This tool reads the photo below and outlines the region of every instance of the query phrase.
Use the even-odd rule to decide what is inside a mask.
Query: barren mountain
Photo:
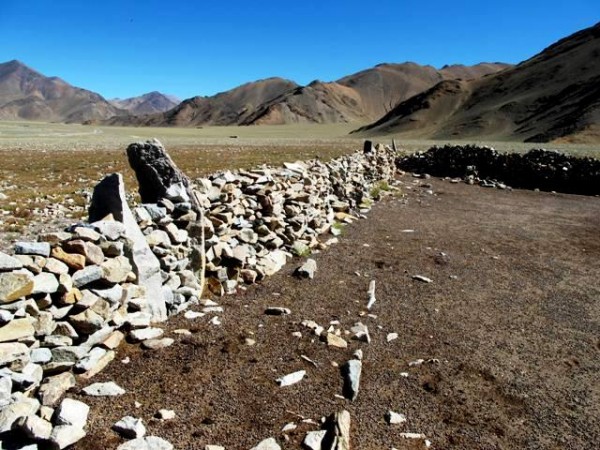
[[[0,120],[13,120],[18,119],[75,122],[82,122],[88,120],[105,119],[124,112],[109,103],[101,96],[88,90],[75,87],[56,77],[47,77],[19,62],[15,60],[0,64]]]
[[[182,101],[174,96],[166,95],[156,91],[154,91],[140,96],[124,99],[115,98],[109,101],[115,107],[125,110],[131,114],[136,115],[159,113],[167,111],[178,105]]]
[[[441,80],[460,77],[475,78],[499,71],[510,66],[499,63],[480,64],[475,66],[448,66],[440,70],[412,63],[397,64],[382,64],[332,82],[314,81],[307,86],[300,86],[290,81],[274,78],[250,83],[212,97],[193,97],[167,113],[135,118],[117,118],[109,122],[115,124],[158,125],[249,125],[303,123],[366,122],[380,117],[401,101],[434,85]]]
[[[553,140],[582,141],[598,140],[600,136],[600,23],[576,33],[555,43],[538,54],[514,67],[489,76],[469,81],[443,81],[424,92],[416,95],[401,103],[376,122],[359,130],[365,135],[374,135],[398,133],[408,137],[432,138],[437,139],[479,137],[494,139],[513,139],[542,142]]]
[[[116,117],[108,121],[109,124],[140,125],[153,125],[157,126],[172,125],[180,126],[201,125],[227,125],[243,123],[246,117],[252,113],[258,106],[280,95],[284,92],[294,89],[299,86],[291,81],[280,78],[271,78],[245,84],[228,91],[209,97],[198,96],[185,100],[174,108],[164,113],[135,117]]]

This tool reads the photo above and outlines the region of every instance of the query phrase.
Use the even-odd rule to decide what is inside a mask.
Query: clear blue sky
[[[330,81],[380,63],[412,61],[437,67],[454,63],[472,64],[483,61],[519,62],[531,56],[558,39],[600,21],[600,0],[540,1],[514,0],[495,1],[381,0],[236,1],[28,0],[0,0],[0,62],[17,59],[46,75],[59,76],[74,85],[95,91],[108,98],[133,96],[156,90],[186,98],[196,95],[211,95],[248,81],[279,75],[305,85],[313,79]]]

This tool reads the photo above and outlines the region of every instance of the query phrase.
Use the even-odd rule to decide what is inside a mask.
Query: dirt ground
[[[91,381],[115,381],[128,392],[117,398],[84,398],[91,406],[88,435],[75,449],[111,449],[123,442],[110,427],[125,414],[143,418],[149,434],[166,438],[178,449],[203,449],[205,444],[218,444],[230,449],[248,449],[271,435],[285,448],[298,448],[306,432],[320,427],[301,422],[301,418],[319,419],[344,408],[350,411],[352,448],[364,450],[424,448],[424,442],[401,438],[400,432],[425,433],[433,449],[599,449],[600,443],[600,198],[521,191],[499,191],[436,180],[419,180],[403,176],[405,197],[389,199],[376,204],[368,218],[346,228],[338,244],[315,256],[319,268],[314,280],[300,280],[291,275],[302,259],[291,261],[284,270],[257,286],[217,300],[225,308],[220,325],[209,324],[210,314],[195,321],[176,316],[165,325],[166,335],[177,339],[173,347],[149,352],[128,344],[122,347],[114,363]],[[330,321],[340,321],[336,327],[348,331],[358,320],[370,327],[371,343],[349,340],[348,349],[330,348],[299,324],[309,318],[328,328]],[[359,347],[365,353],[359,396],[353,403],[335,396],[342,393],[342,376],[332,362],[343,364]],[[308,377],[291,387],[277,387],[276,378],[304,368]],[[369,280],[376,280],[376,299],[371,318],[365,315]],[[383,417],[389,409],[407,415],[406,424],[388,425]],[[162,422],[152,418],[160,408],[174,409],[177,418]],[[293,312],[288,316],[266,316],[266,306],[285,306]],[[299,428],[282,434],[281,427],[294,421]],[[193,331],[188,337],[172,333],[181,327]],[[432,278],[429,284],[411,279],[416,274]],[[418,183],[431,183],[434,194],[428,194]],[[316,368],[299,357],[303,354],[318,363]],[[385,336],[395,331],[400,337],[388,343]],[[253,347],[243,343],[247,337],[257,340]],[[417,359],[426,360],[422,365],[408,366]],[[119,360],[130,357],[127,366]]]

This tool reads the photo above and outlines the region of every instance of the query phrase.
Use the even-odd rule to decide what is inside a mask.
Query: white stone
[[[65,398],[58,407],[56,413],[56,418],[55,423],[58,425],[71,425],[75,427],[82,428],[86,425],[89,412],[89,406],[80,401],[69,398]]]
[[[120,445],[116,450],[173,450],[173,445],[167,441],[159,437],[153,436],[146,436],[146,437],[134,439]]]
[[[321,444],[327,432],[326,430],[320,430],[318,431],[311,431],[307,433],[302,443],[307,449],[312,450],[321,450],[322,448]]]
[[[300,371],[294,372],[277,379],[277,383],[282,387],[287,386],[289,386],[299,382],[300,381],[304,378],[306,374],[306,370],[302,370]]]
[[[403,414],[397,413],[391,410],[386,413],[386,421],[390,424],[401,424],[406,422],[407,420],[406,416]]]
[[[24,434],[33,439],[40,440],[45,440],[50,438],[52,431],[52,424],[49,422],[35,415],[28,415],[30,416],[21,417],[17,422],[17,427],[22,430]]]
[[[171,420],[175,418],[176,416],[175,411],[166,409],[160,409],[157,414],[157,417],[162,420]]]
[[[146,341],[144,340],[154,339],[158,338],[164,334],[164,330],[160,328],[149,327],[151,328],[144,328],[133,330],[129,333],[129,337],[135,342]]]
[[[63,449],[77,442],[83,438],[86,434],[83,428],[75,426],[69,425],[60,425],[54,427],[51,434],[50,441],[54,444],[55,448]]]
[[[89,396],[117,396],[122,395],[126,393],[126,391],[115,383],[111,381],[112,382],[94,383],[82,389],[83,393]]]
[[[256,446],[251,449],[252,450],[281,450],[281,448],[274,438],[269,438],[262,441]]]
[[[128,439],[135,439],[143,437],[146,433],[146,429],[141,419],[130,416],[125,416],[120,420],[113,425],[113,429],[118,433],[124,437]]]

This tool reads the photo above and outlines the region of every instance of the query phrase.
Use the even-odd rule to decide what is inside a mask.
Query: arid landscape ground
[[[210,315],[193,321],[178,317],[169,321],[166,334],[176,339],[176,345],[155,352],[128,345],[120,349],[116,361],[93,381],[115,381],[128,392],[117,399],[93,399],[89,436],[76,447],[81,449],[114,448],[122,441],[109,427],[125,414],[143,418],[151,433],[164,437],[180,449],[195,449],[211,443],[231,448],[247,448],[272,435],[287,448],[298,448],[306,432],[319,427],[301,420],[319,418],[346,407],[352,416],[352,449],[424,448],[423,442],[400,438],[401,431],[423,433],[436,449],[587,449],[600,443],[599,316],[598,243],[600,204],[599,198],[521,191],[499,191],[436,180],[417,180],[407,175],[399,178],[404,196],[389,198],[376,205],[368,218],[347,227],[336,247],[315,256],[319,268],[314,280],[298,280],[292,271],[303,262],[299,257],[274,277],[239,294],[215,300],[224,307],[221,326],[209,324]],[[360,320],[370,328],[372,343],[352,341],[346,350],[328,347],[299,323],[311,319],[327,328],[332,322],[346,331]],[[359,348],[364,352],[362,384],[356,402],[340,399],[342,379],[335,363],[342,364]],[[294,386],[278,388],[275,379],[303,368],[309,377]],[[372,316],[365,316],[369,280],[378,282]],[[390,409],[407,415],[404,425],[387,425],[383,416]],[[289,307],[291,315],[277,318],[263,314],[268,306]],[[175,409],[177,418],[164,422],[152,418],[160,408]],[[434,281],[430,284],[412,280],[413,275],[425,275]],[[292,421],[299,427],[284,434],[280,429]],[[190,336],[175,335],[175,329],[190,329]],[[396,332],[399,339],[387,343],[387,334]],[[301,358],[302,354],[316,362],[316,368]],[[247,337],[256,340],[254,347],[244,344]],[[409,364],[421,358],[426,362],[415,366]]]
[[[600,323],[598,266],[600,221],[600,198],[528,191],[487,189],[435,179],[419,179],[406,174],[397,178],[399,191],[375,205],[369,216],[345,227],[338,245],[313,256],[319,266],[314,280],[298,279],[292,273],[304,260],[296,258],[279,273],[232,296],[212,299],[224,308],[220,325],[210,324],[211,314],[192,321],[178,315],[167,322],[164,334],[177,340],[170,348],[152,351],[128,343],[121,347],[113,364],[91,381],[115,381],[128,392],[121,397],[105,399],[84,398],[91,408],[87,437],[75,446],[79,449],[115,448],[123,441],[110,427],[125,414],[142,418],[150,434],[167,438],[177,449],[196,449],[212,443],[230,449],[249,448],[271,435],[286,448],[299,448],[306,432],[320,428],[314,422],[345,407],[351,414],[352,449],[424,448],[424,441],[401,438],[403,432],[423,433],[437,449],[588,449],[600,444]],[[87,193],[100,178],[111,171],[124,171],[131,194],[136,186],[123,150],[129,142],[159,136],[179,166],[192,177],[224,169],[318,157],[325,159],[362,148],[362,140],[344,137],[348,125],[177,129],[109,128],[57,124],[1,123],[3,193],[2,250],[8,250],[15,240],[86,217]],[[300,324],[304,319],[348,331],[359,320],[370,328],[371,343],[350,340],[348,349],[330,348]],[[341,400],[342,380],[339,368],[359,347],[364,352],[363,373],[357,401]],[[74,208],[51,220],[27,207],[29,200],[42,210],[73,197]],[[277,387],[276,378],[304,368],[308,377],[291,387]],[[562,145],[561,150],[582,155],[598,155],[597,146]],[[376,280],[376,302],[370,316],[365,314],[369,281]],[[406,415],[406,424],[388,426],[384,416],[390,409]],[[431,141],[398,141],[399,148],[409,151],[429,148]],[[290,308],[289,316],[268,316],[263,313],[269,305]],[[532,144],[490,143],[501,150],[524,151]],[[175,410],[176,418],[165,422],[152,417],[162,408]],[[292,421],[298,428],[284,433],[280,429]],[[415,274],[429,277],[432,284],[412,279]],[[388,333],[397,333],[399,338],[387,343]],[[190,335],[174,334],[174,330],[189,329]],[[300,357],[313,359],[315,366]]]

